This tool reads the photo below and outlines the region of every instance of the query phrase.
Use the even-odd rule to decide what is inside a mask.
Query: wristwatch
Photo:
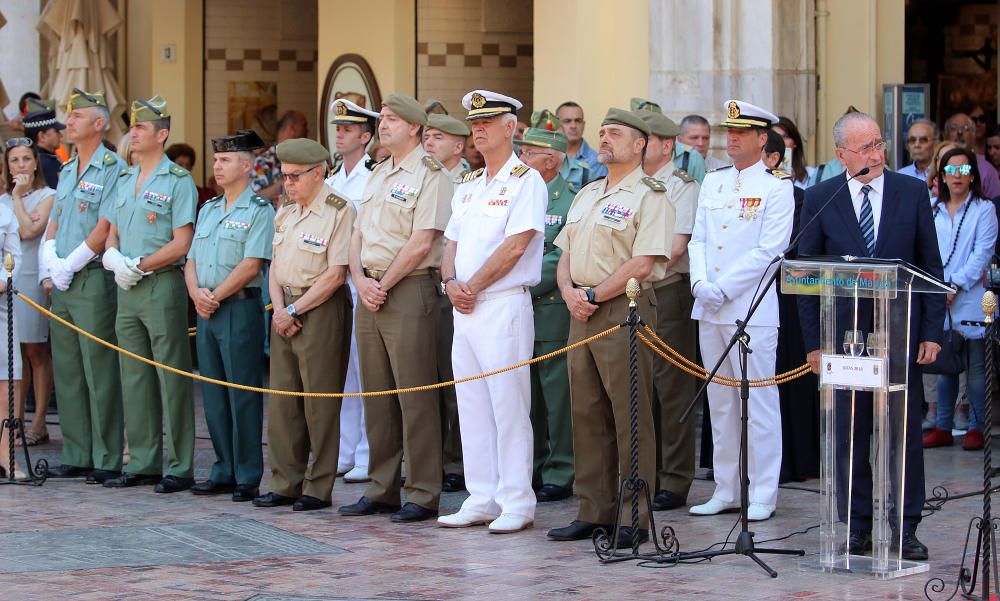
[[[443,295],[447,296],[446,285],[451,281],[456,280],[456,277],[450,276],[451,277],[444,278],[441,282],[440,287],[441,285],[441,290]]]
[[[585,290],[586,297],[588,302],[595,305],[600,304],[596,300],[595,293],[593,288],[589,288]]]
[[[290,304],[286,306],[286,311],[292,318],[297,319],[301,319],[302,316],[296,311],[294,304]]]

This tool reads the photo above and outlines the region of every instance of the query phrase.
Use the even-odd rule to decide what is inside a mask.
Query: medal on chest
[[[509,199],[500,199],[490,200],[486,203],[488,207],[505,207],[509,206]]]
[[[419,193],[418,189],[402,184],[394,184],[390,190],[390,195],[396,199],[405,202],[415,199]]]
[[[90,195],[93,195],[103,190],[104,186],[100,184],[95,183],[81,180],[78,184],[77,187],[80,192]]]
[[[738,219],[742,221],[755,221],[759,218],[762,199],[758,198],[741,198],[741,208]]]
[[[304,243],[314,246],[321,247],[326,247],[328,244],[328,240],[324,238],[317,237],[307,233],[303,232],[299,232],[299,238],[303,240]]]
[[[632,215],[632,209],[618,204],[609,203],[601,209],[601,213],[604,219],[618,223]]]
[[[78,209],[80,212],[84,212],[87,208],[88,202],[83,200],[78,203]]]
[[[150,211],[147,215],[146,219],[148,223],[153,224],[157,220],[157,216],[155,212]]]
[[[563,217],[560,215],[548,215],[548,213],[545,217],[545,226],[556,226],[561,225],[563,221]]]
[[[249,229],[251,224],[249,223],[233,220],[226,220],[223,224],[223,228],[229,230],[238,230],[240,231]],[[281,226],[282,228],[285,226]]]

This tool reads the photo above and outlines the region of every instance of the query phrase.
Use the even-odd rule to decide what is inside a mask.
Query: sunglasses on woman
[[[972,169],[970,164],[966,164],[962,165],[948,165],[942,168],[945,175],[951,176],[955,176],[959,175],[966,176],[970,174]]]
[[[8,149],[20,146],[29,147],[33,146],[32,140],[26,137],[20,137],[16,138],[11,138],[6,140],[5,144]]]

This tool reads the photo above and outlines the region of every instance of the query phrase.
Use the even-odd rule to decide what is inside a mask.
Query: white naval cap
[[[469,111],[466,120],[471,120],[491,117],[507,113],[515,114],[523,106],[521,102],[511,97],[487,90],[473,90],[464,96],[462,102],[463,107]]]
[[[747,102],[739,100],[729,100],[724,103],[724,109],[728,117],[719,125],[723,127],[736,128],[768,128],[778,121],[778,117],[769,111]]]
[[[354,124],[377,120],[381,114],[363,108],[347,99],[343,98],[335,100],[331,105],[331,108],[334,113],[334,118],[330,123],[337,124]]]

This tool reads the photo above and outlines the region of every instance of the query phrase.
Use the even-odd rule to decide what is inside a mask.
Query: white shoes
[[[480,525],[499,520],[498,516],[469,510],[461,509],[459,512],[438,518],[438,525],[442,527],[455,528],[462,528]]]
[[[740,503],[729,503],[723,502],[713,497],[704,504],[689,507],[689,514],[694,515],[702,515],[700,516],[712,515],[739,510]]]
[[[339,463],[337,470],[337,476],[343,476],[354,468],[353,464]]]
[[[367,466],[355,466],[344,474],[343,478],[345,482],[354,483],[367,482],[371,480],[368,473]]]
[[[776,506],[771,504],[753,503],[749,504],[747,516],[748,521],[764,521],[770,519],[775,512]]]
[[[533,527],[533,519],[516,514],[504,513],[489,524],[489,533],[496,534],[512,533]]]

